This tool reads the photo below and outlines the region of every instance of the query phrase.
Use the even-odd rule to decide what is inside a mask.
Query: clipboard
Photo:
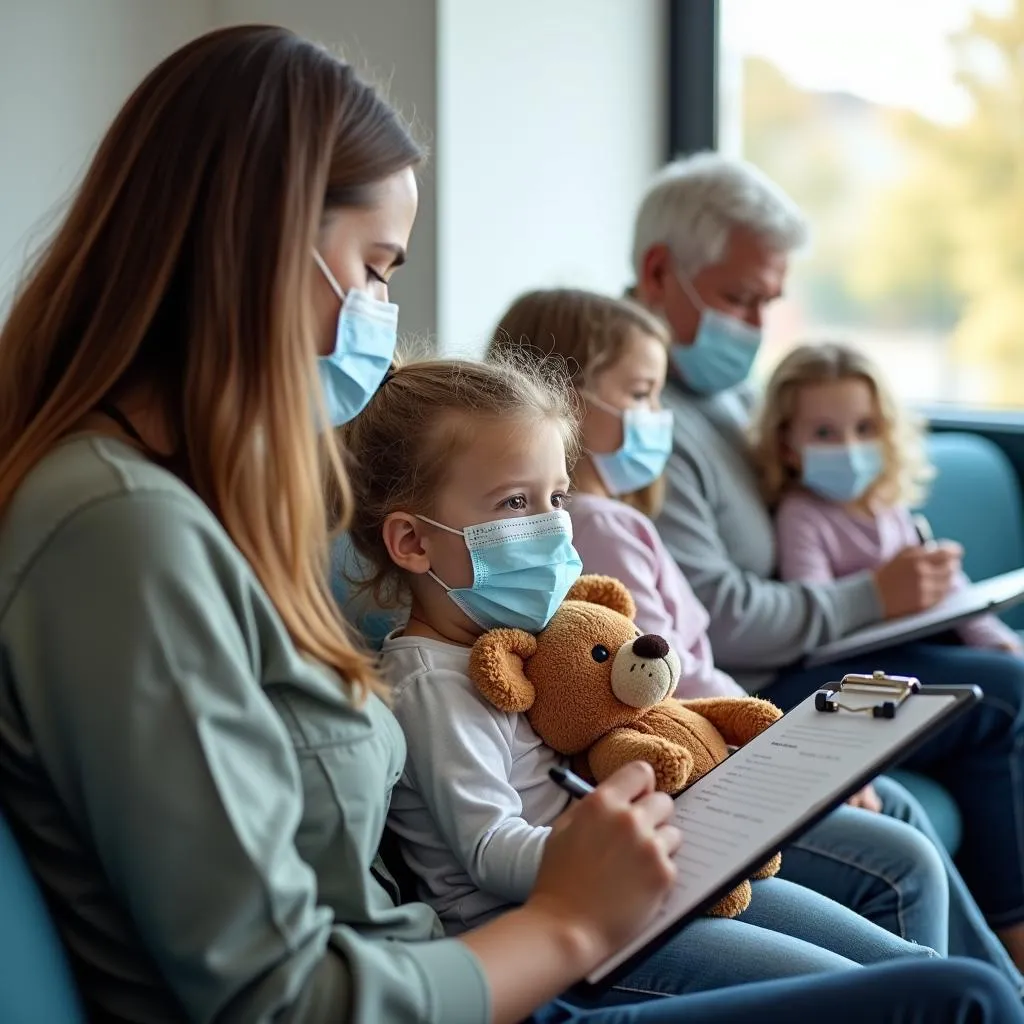
[[[872,653],[897,644],[906,643],[942,632],[978,615],[1000,612],[1024,601],[1024,567],[968,585],[962,590],[950,595],[934,607],[923,612],[871,625],[814,650],[803,661],[809,668],[846,658]]]
[[[741,881],[748,878],[777,851],[792,843],[867,783],[904,758],[975,704],[983,696],[976,686],[922,687],[918,679],[876,672],[870,675],[849,675],[820,689],[677,796],[674,823],[683,831],[683,844],[676,858],[679,869],[676,886],[659,913],[637,938],[594,970],[576,989],[583,995],[599,993],[625,975]]]

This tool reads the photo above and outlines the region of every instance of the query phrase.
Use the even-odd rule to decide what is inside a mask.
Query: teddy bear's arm
[[[587,755],[591,773],[598,782],[603,781],[624,765],[632,761],[644,761],[652,765],[655,772],[657,790],[674,794],[685,786],[693,766],[693,759],[689,750],[660,736],[642,733],[632,728],[624,727],[614,729],[596,741],[590,748]]]
[[[728,745],[741,746],[748,742],[782,716],[782,711],[767,701],[752,697],[718,697],[685,700],[680,703],[710,721],[719,731]]]

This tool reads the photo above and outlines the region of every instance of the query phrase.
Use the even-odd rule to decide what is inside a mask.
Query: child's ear
[[[385,520],[382,531],[383,540],[391,561],[399,568],[407,572],[418,574],[426,573],[430,567],[430,560],[422,544],[421,524],[415,517],[407,513],[396,512],[389,515]]]

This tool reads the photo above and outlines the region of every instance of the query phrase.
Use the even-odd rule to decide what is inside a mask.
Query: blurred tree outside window
[[[806,0],[721,0],[720,147],[759,165],[799,202],[811,220],[814,237],[810,249],[795,260],[786,298],[772,311],[759,372],[765,373],[787,348],[798,341],[833,338],[861,345],[876,357],[906,400],[1024,409],[1024,0],[862,0],[848,5]]]

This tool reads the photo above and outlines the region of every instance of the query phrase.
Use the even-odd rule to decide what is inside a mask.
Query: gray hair
[[[690,276],[723,258],[731,229],[739,227],[748,229],[773,249],[787,253],[803,246],[808,240],[809,228],[805,218],[796,204],[783,190],[752,164],[711,152],[704,152],[670,163],[658,173],[643,198],[636,216],[632,257],[635,274],[639,280],[645,255],[656,244],[668,245],[680,271]]]

